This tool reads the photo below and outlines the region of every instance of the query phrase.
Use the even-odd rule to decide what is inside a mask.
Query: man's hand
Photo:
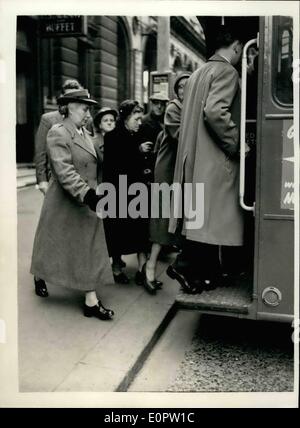
[[[246,143],[245,144],[245,157],[246,155],[246,158],[249,153],[251,149],[249,145]]]
[[[152,149],[153,143],[149,141],[148,141],[146,142],[145,142],[141,144],[140,144],[139,148],[141,152],[146,153],[151,151]]]
[[[41,182],[38,185],[39,190],[45,195],[48,189],[49,183],[45,181]]]

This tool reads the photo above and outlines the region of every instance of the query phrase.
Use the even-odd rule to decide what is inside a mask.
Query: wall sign
[[[68,15],[44,15],[39,17],[39,29],[41,37],[64,37],[81,36],[86,35],[86,20],[84,16]]]
[[[164,94],[171,99],[174,95],[173,93],[173,89],[174,73],[170,72],[159,72],[155,71],[150,73],[150,95],[153,94],[160,92]]]

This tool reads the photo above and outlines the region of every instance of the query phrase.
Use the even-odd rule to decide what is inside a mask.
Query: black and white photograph
[[[0,292],[0,407],[298,407],[299,318],[299,2],[241,1],[128,1],[115,5],[87,0],[84,5],[71,6],[71,2],[19,2],[0,0],[1,22],[0,63],[1,129]]]

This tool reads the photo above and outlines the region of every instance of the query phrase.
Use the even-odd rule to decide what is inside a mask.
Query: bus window
[[[274,78],[273,92],[277,101],[281,104],[291,105],[293,102],[293,90],[292,75],[293,71],[292,67],[293,59],[293,22],[291,17],[280,16],[275,19],[274,40],[277,40],[275,54],[274,67],[273,67],[275,75]]]

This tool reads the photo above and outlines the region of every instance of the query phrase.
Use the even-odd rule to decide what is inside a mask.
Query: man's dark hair
[[[216,50],[221,48],[230,46],[233,42],[237,40],[242,43],[244,42],[244,38],[243,38],[240,30],[234,26],[228,27],[230,26],[221,26],[218,32],[216,37],[215,48]]]

